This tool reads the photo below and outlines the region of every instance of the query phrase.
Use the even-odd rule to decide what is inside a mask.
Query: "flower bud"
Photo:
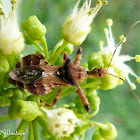
[[[11,0],[11,4],[16,4],[17,2],[17,0]]]
[[[8,88],[10,89],[5,90],[3,94],[4,95],[7,97],[12,97],[13,95],[13,89]]]
[[[135,55],[136,62],[140,62],[140,55]]]
[[[104,41],[100,41],[99,43],[100,47],[103,47],[104,45]]]
[[[92,140],[104,140],[104,138],[102,138],[99,132],[99,128],[96,128],[96,129],[92,138]]]
[[[136,88],[135,84],[133,83],[131,83],[130,86],[132,89],[133,90],[137,89]]]
[[[86,70],[87,72],[88,70],[88,63],[85,63],[80,66],[83,66]]]
[[[104,64],[103,68],[104,66],[104,68],[108,67],[108,65],[112,57],[112,53],[111,52],[106,54],[106,53],[103,52],[105,51],[101,51],[101,56],[103,60]],[[111,66],[112,66],[112,65],[111,64]]]
[[[107,26],[112,26],[113,24],[113,20],[111,19],[107,19],[106,22]]]
[[[110,140],[114,140],[117,136],[117,131],[114,125],[109,122],[104,123],[105,125],[105,127],[101,127],[99,128],[99,132],[102,138],[103,137],[105,139]]]
[[[31,101],[27,101],[19,100],[15,103],[14,103],[9,107],[8,112],[9,116],[13,119],[15,119],[22,118],[23,120],[30,121],[34,120],[37,116],[41,115],[41,112],[40,112],[36,102]]]
[[[0,38],[0,50],[6,55],[16,55],[20,53],[24,50],[24,40],[22,36],[21,32],[19,32],[19,29],[17,21],[16,12],[14,9],[5,20],[4,18],[1,23]]]
[[[118,84],[118,79],[115,77],[109,75],[109,76],[101,78],[102,83],[100,84],[100,88],[104,90],[112,89],[116,87]]]
[[[11,102],[9,98],[5,96],[0,96],[0,106],[7,106],[11,104]]]
[[[108,0],[102,0],[102,4],[108,5],[106,4],[108,4]],[[97,0],[99,1],[101,0]]]
[[[9,68],[9,64],[7,59],[6,56],[5,56],[0,53],[0,72],[6,73],[7,71],[8,73]]]
[[[64,51],[66,51],[69,55],[72,54],[72,53],[74,49],[73,45],[69,43],[65,48]]]
[[[97,91],[91,88],[87,88],[86,91],[86,95],[88,96],[93,95],[91,96],[96,96],[97,95]]]
[[[107,28],[104,28],[104,32],[107,36],[109,33],[109,32]]]
[[[104,90],[111,89],[115,88],[117,86],[123,84],[123,81],[116,77],[109,75],[108,76],[101,78],[101,81],[100,88]],[[120,77],[124,79],[124,73],[120,70],[116,71],[116,69],[114,69],[111,67],[110,66],[109,73],[110,73],[119,77]]]
[[[15,89],[13,94],[13,98],[15,101],[21,99],[25,99],[26,95],[26,92],[23,90],[19,89]]]
[[[140,78],[139,76],[136,80],[139,84],[140,82]]]
[[[126,36],[125,38],[122,34],[120,37],[120,39],[123,43],[126,42]]]
[[[23,35],[25,42],[25,44],[31,45],[32,43],[33,42],[27,34],[28,33],[24,33]]]
[[[80,121],[76,116],[73,111],[65,108],[59,108],[57,109],[49,110],[43,109],[45,112],[47,116],[47,118],[45,120],[49,130],[54,136],[61,137],[69,137],[72,132],[74,132],[74,128],[78,125]]]
[[[46,32],[46,27],[40,22],[36,16],[30,16],[22,25],[23,29],[27,32],[28,36],[33,40],[40,40],[45,36]]]
[[[94,8],[90,8],[91,2],[88,0],[86,0],[84,4],[83,5],[79,11],[78,7],[80,2],[80,0],[79,0],[74,8],[73,13],[67,17],[67,18],[62,28],[62,37],[68,42],[76,46],[77,46],[81,45],[86,38],[89,33],[91,30],[91,29],[90,25],[95,17],[99,10],[102,6],[104,4],[103,2],[99,0]]]
[[[104,67],[104,65],[102,57],[100,53],[91,53],[93,54],[89,55],[88,66],[90,70],[91,70],[98,67],[98,68],[103,67]]]

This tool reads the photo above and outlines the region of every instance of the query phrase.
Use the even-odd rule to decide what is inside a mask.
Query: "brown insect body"
[[[35,94],[40,96],[41,95],[46,94],[50,92],[59,86],[60,88],[56,97],[52,105],[48,105],[48,106],[52,106],[56,104],[60,95],[61,91],[62,88],[66,86],[77,86],[78,90],[77,91],[84,105],[88,112],[90,111],[90,106],[88,102],[88,101],[78,83],[82,83],[88,76],[88,72],[81,65],[80,67],[80,63],[82,56],[81,48],[79,48],[74,64],[69,58],[67,58],[66,52],[62,52],[66,55],[64,55],[64,64],[60,66],[58,66],[50,65],[41,53],[37,54],[39,55],[37,56],[33,54],[26,56],[22,58],[22,62],[18,62],[14,70],[11,71],[9,75],[9,82],[14,85],[16,85],[20,88],[27,90],[27,91]]]
[[[10,83],[14,84],[18,86],[22,84],[23,84],[22,87],[23,88],[29,91],[29,92],[41,95],[46,94],[50,92],[58,86],[62,87],[67,86],[75,86],[77,82],[78,83],[79,83],[83,82],[88,75],[86,71],[83,67],[78,65],[74,65],[70,59],[68,57],[65,62],[62,66],[56,66],[48,64],[43,63],[38,65],[27,65],[23,67],[15,68],[15,70],[11,71],[9,75],[10,78],[9,79]],[[25,56],[27,57],[31,56],[36,57],[36,56],[32,54],[32,55]],[[37,88],[42,87],[38,85],[40,85],[44,86],[43,88],[39,89]],[[31,88],[34,86],[34,89]],[[37,91],[39,90],[40,92]]]

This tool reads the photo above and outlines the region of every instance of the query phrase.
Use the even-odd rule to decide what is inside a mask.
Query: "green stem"
[[[37,119],[33,120],[33,128],[34,136],[34,140],[41,140],[39,130],[39,125],[37,120],[35,120]]]
[[[39,45],[40,44],[35,41],[32,41],[33,44],[38,48],[40,52],[43,52],[43,50],[41,46]]]
[[[81,85],[82,90],[83,89],[88,88],[93,88],[93,87],[98,85],[102,83],[101,82],[100,80],[97,80],[83,85]]]
[[[107,129],[108,125],[97,122],[93,121],[88,120],[90,121],[87,121],[89,126],[93,127],[94,125],[103,129]]]
[[[33,126],[32,122],[30,122],[29,127],[29,129],[28,140],[34,140],[33,130]]]
[[[80,140],[84,140],[85,134],[85,132],[80,139]]]
[[[22,135],[20,138],[20,140],[24,140],[25,136],[26,135]]]
[[[95,110],[93,110],[95,111],[88,115],[89,119],[90,118],[94,116],[98,113],[99,109],[99,104]]]
[[[48,48],[45,36],[41,39],[42,46],[43,44],[44,52],[46,59],[48,59]]]
[[[39,50],[39,51],[43,52],[43,49],[42,48],[37,41],[33,41],[28,35],[29,34],[25,34],[27,39],[28,40],[30,40],[28,41],[32,43],[30,44],[34,44]]]
[[[23,135],[20,135],[20,137],[21,138],[23,138],[24,132],[25,134],[26,129],[29,124],[29,122],[24,120],[22,120],[19,125],[16,131],[17,132]],[[12,135],[4,139],[7,140],[13,140],[17,138],[15,137],[19,137],[19,136],[15,135]]]
[[[24,120],[22,120],[19,125],[17,129],[17,132],[24,133],[25,132],[27,127],[29,124],[29,122]]]
[[[15,56],[8,56],[8,61],[10,65],[10,69],[13,69],[15,66]]]
[[[53,48],[53,49],[50,54],[49,59],[48,61],[51,62],[51,61],[54,56],[54,54],[55,54],[57,49],[62,45],[64,40],[63,39],[59,41]]]
[[[60,94],[60,98],[62,98],[69,95],[70,94],[75,92],[76,91],[76,87],[65,87],[62,91],[61,96]]]
[[[1,116],[0,117],[0,122],[4,122],[5,121],[10,120],[12,119],[8,116],[10,115],[3,115]]]
[[[51,63],[54,64],[55,62],[58,58],[61,53],[65,48],[67,45],[69,43],[64,40],[62,45],[56,53],[52,59]]]

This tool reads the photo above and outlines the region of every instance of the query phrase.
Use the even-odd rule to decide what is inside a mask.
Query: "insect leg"
[[[38,52],[37,55],[38,56],[42,59],[45,59],[45,56],[40,52]]]
[[[86,97],[81,88],[79,85],[80,84],[76,84],[77,88],[77,91],[81,99],[83,104],[84,104],[84,106],[88,113],[89,111],[90,113],[90,105],[87,98]]]
[[[68,52],[64,51],[60,53],[63,54],[64,54],[64,58],[63,63],[64,65],[66,58],[67,60],[67,53]]]
[[[40,63],[41,58],[33,54],[26,56],[22,58],[21,66],[24,67],[24,66],[33,65],[39,65]]]
[[[80,47],[77,52],[77,53],[74,63],[76,65],[80,65],[80,62],[82,58],[82,48]]]
[[[50,107],[51,107],[55,106],[59,99],[62,89],[61,86],[60,88],[52,104],[53,105],[50,105],[46,103],[44,104],[46,105]]]

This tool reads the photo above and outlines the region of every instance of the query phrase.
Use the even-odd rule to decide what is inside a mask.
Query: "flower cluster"
[[[137,82],[140,83],[140,79],[125,62],[134,59],[138,62],[140,62],[140,54],[133,57],[126,55],[119,55],[122,43],[126,40],[125,36],[120,36],[121,43],[117,46],[118,50],[114,53],[113,53],[116,47],[112,33],[111,28],[114,22],[110,19],[107,20],[108,29],[104,29],[107,41],[107,46],[103,47],[103,42],[100,42],[100,51],[90,54],[88,62],[79,67],[86,73],[88,78],[82,83],[76,85],[78,88],[78,93],[84,91],[80,96],[76,95],[72,102],[68,104],[56,105],[51,108],[46,106],[52,106],[47,104],[56,103],[59,95],[58,93],[61,91],[60,99],[76,91],[74,86],[64,87],[58,91],[57,88],[50,93],[40,97],[22,89],[29,86],[30,91],[33,91],[42,84],[36,85],[29,80],[34,80],[31,76],[32,74],[36,80],[37,74],[33,75],[32,71],[37,68],[37,61],[29,57],[29,60],[18,62],[22,56],[21,52],[23,51],[25,44],[36,46],[39,51],[33,53],[36,54],[41,54],[39,57],[32,55],[40,59],[39,65],[46,63],[45,64],[51,67],[55,65],[63,65],[63,61],[68,57],[66,56],[72,54],[75,46],[82,44],[91,30],[91,24],[103,4],[107,4],[107,0],[98,0],[95,7],[91,9],[91,0],[86,0],[80,9],[79,6],[80,0],[77,3],[72,13],[67,18],[62,28],[62,35],[63,39],[56,44],[49,53],[47,43],[45,36],[47,29],[39,20],[36,16],[29,17],[22,25],[23,29],[25,30],[23,34],[20,32],[16,15],[17,0],[11,0],[12,10],[7,17],[6,13],[1,4],[0,7],[1,20],[0,39],[0,106],[8,106],[8,114],[0,117],[0,123],[9,120],[15,120],[21,118],[21,122],[16,131],[22,133],[24,133],[29,125],[28,139],[40,140],[39,125],[42,127],[42,134],[44,138],[56,140],[75,140],[84,139],[85,133],[88,127],[95,127],[95,131],[92,137],[92,140],[114,140],[117,136],[117,131],[114,125],[110,122],[100,123],[89,119],[98,113],[100,105],[100,99],[97,93],[97,89],[101,88],[102,90],[112,89],[122,84],[126,77],[126,79],[130,85],[131,89],[135,90],[135,85],[130,80],[128,76],[130,74],[136,77]],[[8,84],[9,73],[15,66],[17,71],[17,82],[12,79],[13,85]],[[22,139],[23,135],[15,136],[17,135],[7,136],[1,131],[0,139]],[[92,113],[87,112],[87,108],[83,106],[84,102],[89,103]],[[78,51],[76,60],[80,61],[79,53]],[[35,63],[34,67],[30,67],[29,63]],[[28,71],[26,75],[24,70],[25,66]],[[46,75],[41,77],[42,78],[48,75],[55,76],[50,73]],[[64,52],[64,58],[60,55]],[[56,71],[59,76],[60,71]],[[18,79],[21,75],[23,79]],[[50,87],[55,86],[50,83]],[[27,62],[27,66],[23,65]],[[66,80],[64,77],[62,82]],[[22,84],[21,80],[25,81]],[[15,87],[16,84],[19,88]],[[28,81],[25,80],[27,77]],[[116,64],[119,63],[119,66]],[[32,68],[30,72],[30,68]],[[11,83],[10,78],[9,81]]]

